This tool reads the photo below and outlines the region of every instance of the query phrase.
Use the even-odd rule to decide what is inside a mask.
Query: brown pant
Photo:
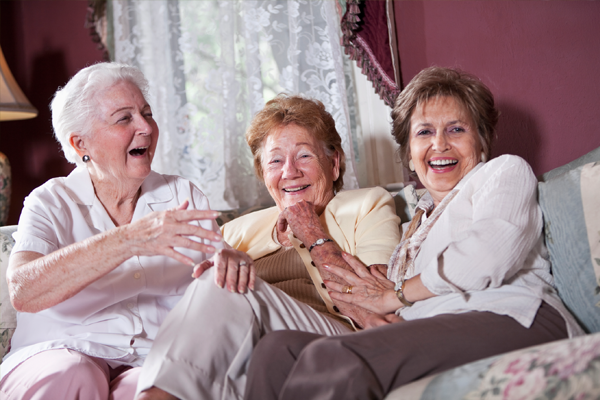
[[[568,337],[565,322],[558,312],[543,302],[530,329],[526,328],[510,317],[487,312],[471,312],[459,314],[446,314],[424,319],[401,322],[378,328],[340,336],[328,337],[297,331],[280,331],[271,333],[262,338],[254,352],[250,363],[245,399],[380,399],[394,389],[412,381],[476,360],[518,349]]]

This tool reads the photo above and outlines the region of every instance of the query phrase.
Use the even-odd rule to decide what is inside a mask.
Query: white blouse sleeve
[[[31,251],[46,255],[58,250],[60,246],[56,223],[56,217],[49,213],[49,207],[63,211],[57,217],[63,220],[69,220],[69,214],[65,209],[64,204],[58,199],[45,190],[37,189],[24,199],[24,206],[19,219],[18,230],[15,236],[16,241],[13,253],[21,251]]]
[[[478,291],[498,287],[515,275],[523,268],[526,258],[540,237],[542,226],[542,216],[536,199],[537,181],[529,165],[519,157],[505,157],[498,167],[490,170],[479,188],[473,190],[468,207],[472,207],[472,223],[455,235],[452,241],[425,265],[421,274],[422,283],[432,292],[439,295],[460,291]]]

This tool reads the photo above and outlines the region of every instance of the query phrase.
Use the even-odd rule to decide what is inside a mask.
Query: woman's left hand
[[[364,308],[341,301],[338,300],[336,304],[341,312],[346,316],[352,319],[356,325],[363,329],[367,329],[374,328],[402,321],[404,320],[393,313],[382,315],[372,312]]]
[[[394,290],[395,284],[379,273],[372,274],[362,262],[349,254],[343,252],[343,259],[353,268],[354,273],[345,269],[331,265],[323,266],[328,270],[350,284],[348,285],[343,285],[326,279],[324,282],[330,291],[330,295],[332,299],[360,306],[376,314],[385,315],[393,312],[403,305],[397,298]]]
[[[194,267],[192,277],[197,278],[205,271],[214,266],[216,267],[215,276],[215,284],[222,288],[226,285],[228,290],[233,293],[246,293],[248,288],[254,290],[256,271],[252,258],[244,252],[233,249],[221,249],[210,259],[202,262]]]

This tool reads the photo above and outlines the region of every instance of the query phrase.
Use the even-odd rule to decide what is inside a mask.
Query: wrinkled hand
[[[205,271],[211,267],[216,266],[215,277],[215,284],[222,288],[226,285],[227,289],[233,293],[246,293],[248,288],[254,290],[256,274],[254,263],[251,257],[244,252],[233,249],[221,249],[210,259],[202,262],[194,267],[192,277],[197,278]]]
[[[388,325],[393,323],[401,322],[405,320],[393,313],[387,314],[383,316],[378,314],[371,313],[368,314],[363,327],[365,329],[377,328],[378,327]]]
[[[217,218],[219,212],[208,210],[187,210],[190,201],[186,200],[179,206],[170,210],[150,213],[139,220],[124,226],[120,228],[123,235],[123,240],[130,244],[130,249],[133,255],[143,256],[164,255],[172,258],[184,264],[194,265],[194,261],[173,248],[180,247],[207,253],[212,253],[216,250],[214,246],[193,240],[190,237],[216,242],[221,242],[222,238],[219,233],[205,229],[190,222],[210,219],[213,220]]]
[[[403,321],[404,320],[393,313],[391,313],[384,315],[374,313],[364,308],[341,301],[337,301],[337,306],[344,315],[351,318],[355,324],[364,329],[369,329],[394,323]]]
[[[331,298],[335,300],[360,306],[376,314],[385,315],[394,311],[402,306],[394,292],[395,283],[386,278],[376,269],[371,273],[364,264],[354,257],[346,253],[343,253],[343,258],[353,269],[354,273],[345,269],[331,265],[323,266],[328,270],[342,279],[352,286],[352,290],[351,294],[343,292],[346,286],[326,279],[324,282],[330,291]]]
[[[288,207],[280,213],[277,223],[277,230],[281,232],[286,232],[288,226],[297,238],[309,247],[317,238],[327,237],[321,224],[319,217],[316,212],[313,203],[301,200],[300,201]]]
[[[369,266],[369,270],[371,274],[375,277],[379,279],[387,279],[387,269],[388,269],[387,265],[383,264],[374,264]]]

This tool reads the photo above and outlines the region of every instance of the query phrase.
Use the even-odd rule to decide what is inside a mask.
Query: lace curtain
[[[299,93],[321,100],[333,116],[347,156],[346,188],[358,188],[353,154],[358,154],[358,139],[353,139],[353,129],[358,125],[351,66],[340,45],[340,3],[330,0],[273,0],[269,1],[213,0],[146,1],[142,0],[112,0],[107,11],[114,41],[114,60],[140,67],[150,82],[150,101],[161,132],[153,167],[159,172],[184,176],[199,186],[208,197],[214,209],[244,208],[259,204],[273,204],[269,194],[253,173],[252,157],[244,138],[245,131],[253,115],[279,92]]]

